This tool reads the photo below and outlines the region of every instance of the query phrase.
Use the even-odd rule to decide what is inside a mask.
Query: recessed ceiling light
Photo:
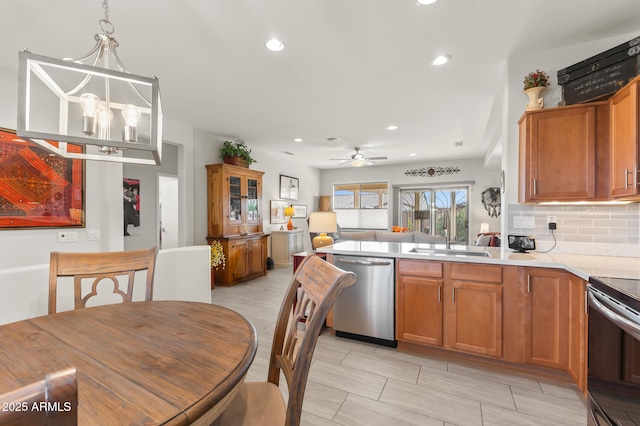
[[[283,50],[285,46],[284,42],[280,40],[274,38],[267,41],[265,45],[270,50],[276,52]]]
[[[385,129],[390,130],[397,130],[398,128],[398,126],[394,125],[390,125]]]
[[[438,0],[416,0],[417,4],[422,5],[429,5],[434,3]]]
[[[449,55],[441,55],[432,60],[431,64],[435,66],[439,66],[443,65],[447,63],[451,60],[451,56]]]
[[[418,154],[414,153],[410,153],[409,156],[415,156]]]
[[[327,138],[327,141],[331,142],[335,142],[339,141],[339,138],[335,137],[331,137]]]
[[[294,142],[301,142],[304,140],[301,138],[296,138],[295,137]]]

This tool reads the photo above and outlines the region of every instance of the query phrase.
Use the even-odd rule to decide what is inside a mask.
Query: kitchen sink
[[[489,253],[485,251],[475,251],[456,249],[441,249],[425,248],[416,247],[410,250],[410,252],[414,253],[432,255],[441,255],[460,256],[483,257],[492,257]]]

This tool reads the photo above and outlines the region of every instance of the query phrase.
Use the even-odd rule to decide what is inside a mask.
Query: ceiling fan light
[[[366,162],[362,159],[355,159],[351,161],[351,165],[354,167],[362,167],[365,163]]]

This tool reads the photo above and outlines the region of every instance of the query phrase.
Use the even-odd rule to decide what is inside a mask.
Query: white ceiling
[[[135,74],[159,77],[165,116],[211,133],[244,139],[251,148],[279,153],[287,151],[296,156],[282,154],[284,158],[324,169],[338,166],[329,158],[348,158],[356,145],[368,157],[387,156],[388,160],[376,164],[404,163],[410,161],[484,157],[490,142],[485,135],[493,102],[502,87],[501,75],[506,59],[514,52],[547,50],[640,30],[640,0],[440,0],[432,6],[419,6],[412,0],[110,0],[109,7],[122,62]],[[3,0],[0,7],[4,19],[0,28],[0,51],[5,67],[17,74],[17,52],[24,47],[37,54],[55,57],[78,57],[89,51],[103,15],[101,0]],[[269,52],[263,45],[271,36],[284,40],[286,49],[278,53]],[[452,61],[440,69],[429,65],[430,59],[443,52],[452,56]],[[385,130],[390,123],[400,127],[396,131]],[[455,147],[455,141],[464,141],[463,147]],[[327,142],[330,137],[340,138],[338,142]]]

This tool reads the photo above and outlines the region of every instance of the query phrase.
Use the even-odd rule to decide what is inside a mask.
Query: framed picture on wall
[[[59,227],[85,227],[84,168],[84,160],[69,159],[58,156],[26,138],[19,138],[14,130],[0,128],[0,229]],[[83,146],[68,144],[68,152],[83,153]]]
[[[270,224],[286,224],[288,221],[284,214],[284,209],[290,205],[287,201],[275,200],[271,200],[270,205]]]
[[[291,204],[294,209],[294,213],[293,218],[306,218],[307,216],[307,206],[305,205],[301,205]]]
[[[284,199],[297,200],[298,198],[299,184],[299,180],[296,178],[284,175],[280,175],[280,198]]]

